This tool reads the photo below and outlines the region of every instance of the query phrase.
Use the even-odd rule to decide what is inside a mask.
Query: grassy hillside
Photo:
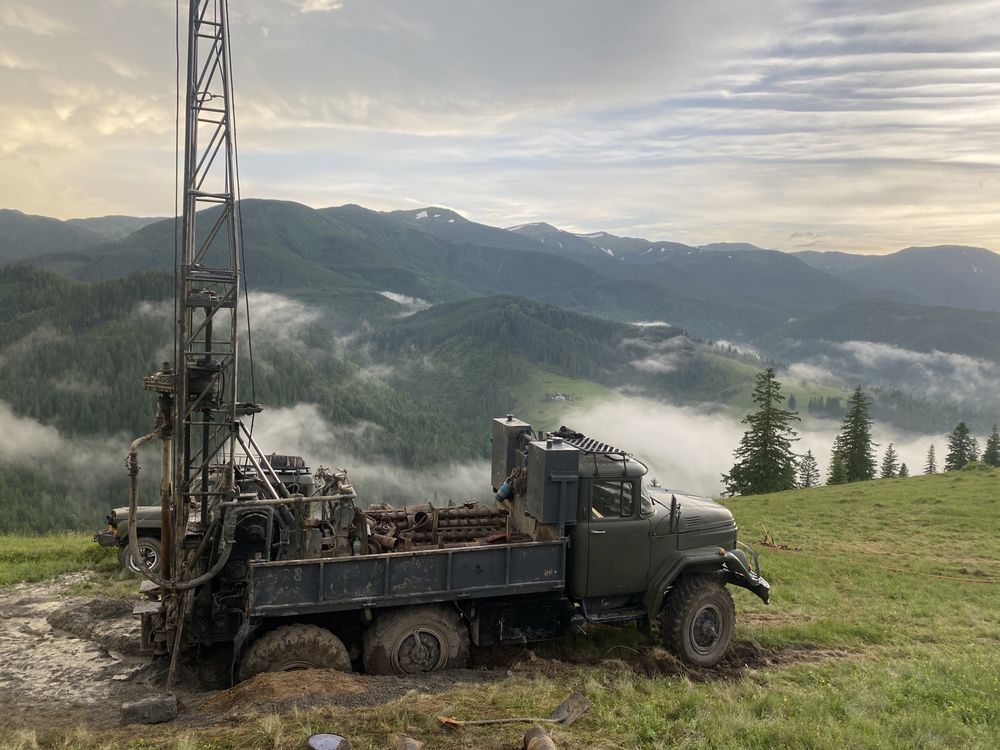
[[[338,731],[359,748],[389,747],[402,732],[440,749],[517,747],[524,726],[477,727],[450,732],[435,726],[434,714],[446,710],[461,718],[545,713],[572,690],[581,690],[595,705],[572,727],[552,729],[558,747],[625,748],[994,748],[1000,719],[1000,566],[1000,473],[968,471],[949,474],[821,488],[730,500],[745,540],[758,543],[764,575],[773,583],[770,607],[743,591],[735,591],[739,622],[734,657],[714,673],[689,673],[633,633],[604,630],[585,638],[491,655],[510,671],[500,681],[455,685],[443,693],[417,689],[401,699],[359,707],[333,705],[278,714],[271,711],[203,727],[82,728],[69,734],[42,731],[13,739],[13,747],[299,749],[312,731]],[[0,557],[0,581],[11,581],[8,559]],[[45,539],[38,544],[51,555],[55,545]],[[90,561],[78,555],[81,570]],[[775,547],[759,545],[763,537]]]

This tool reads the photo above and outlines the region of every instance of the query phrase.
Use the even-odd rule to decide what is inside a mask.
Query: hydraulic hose
[[[208,571],[189,581],[170,581],[151,571],[139,552],[137,538],[138,476],[139,471],[138,450],[141,446],[160,436],[156,431],[138,438],[131,444],[126,462],[130,478],[129,497],[129,550],[136,567],[144,577],[160,587],[172,591],[182,591],[191,589],[209,581],[217,575],[228,562],[233,547],[237,513],[233,512],[226,515],[220,535],[222,547],[217,561]]]

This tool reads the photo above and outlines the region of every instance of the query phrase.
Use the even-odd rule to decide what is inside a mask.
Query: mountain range
[[[952,246],[909,248],[879,256],[810,251],[787,253],[743,243],[719,243],[702,247],[605,233],[575,234],[541,222],[504,229],[473,222],[448,209],[434,207],[381,213],[353,205],[319,209],[284,201],[246,200],[242,204],[249,287],[292,294],[307,299],[320,299],[347,323],[397,313],[400,307],[385,292],[435,303],[508,293],[619,322],[659,321],[680,327],[696,337],[753,343],[778,356],[784,351],[779,340],[804,328],[819,329],[840,341],[863,335],[851,322],[868,316],[874,299],[879,301],[878,326],[866,326],[863,336],[889,343],[905,340],[916,350],[936,349],[993,358],[995,349],[974,337],[941,333],[967,325],[1000,327],[1000,256],[983,248]],[[171,270],[174,221],[123,217],[62,221],[4,210],[0,215],[0,263],[26,263],[87,281],[121,278],[137,271]],[[912,332],[913,306],[921,306],[921,325],[938,333],[924,338]],[[210,222],[211,211],[199,218]]]
[[[1000,259],[982,248],[910,248],[885,256],[767,250],[743,242],[696,246],[605,233],[574,234],[540,222],[506,229],[480,224],[442,207],[380,213],[355,205],[318,209],[285,201],[247,200],[241,203],[247,286],[251,293],[256,371],[250,394],[273,415],[311,405],[333,432],[338,450],[417,470],[486,455],[485,418],[512,411],[544,425],[563,416],[561,403],[593,405],[614,392],[639,395],[708,413],[721,406],[743,414],[755,375],[766,362],[777,361],[786,390],[805,404],[823,404],[816,416],[836,418],[845,389],[858,382],[873,388],[873,417],[901,428],[925,432],[944,431],[960,418],[991,425],[997,409],[991,363],[1000,361]],[[0,210],[0,427],[39,443],[38,457],[65,450],[84,458],[111,455],[123,439],[147,429],[149,403],[138,383],[169,351],[174,220],[119,216],[65,221]],[[117,474],[88,479],[85,500],[64,503],[84,486],[52,476],[39,485],[36,468],[27,459],[0,465],[0,487],[12,500],[0,500],[0,528],[35,527],[40,506],[51,524],[83,524],[123,483]],[[964,379],[972,383],[953,401],[939,384]],[[211,210],[197,220],[213,222]]]

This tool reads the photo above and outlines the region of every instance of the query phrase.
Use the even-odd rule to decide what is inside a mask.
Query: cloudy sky
[[[354,202],[381,210],[443,204],[479,221],[504,226],[543,219],[573,231],[609,231],[695,244],[740,239],[768,247],[883,252],[914,244],[958,243],[1000,248],[1000,4],[994,0],[698,0],[421,0],[231,0],[243,195],[297,200],[317,207]],[[64,218],[115,213],[168,216],[174,210],[174,0],[0,0],[0,206]]]

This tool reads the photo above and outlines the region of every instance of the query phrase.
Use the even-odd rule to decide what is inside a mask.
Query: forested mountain
[[[809,251],[795,254],[813,267],[825,271],[866,291],[869,296],[885,296],[922,305],[959,307],[972,309],[1000,311],[1000,256],[988,249],[965,246],[941,245],[929,247],[911,247],[890,254],[865,256],[834,252]]]
[[[84,227],[75,226],[47,217],[28,215],[16,210],[0,209],[0,264],[28,259],[44,253],[61,252],[73,253],[98,245],[104,241],[102,236]]]
[[[714,353],[669,327],[641,328],[593,318],[513,296],[480,297],[439,305],[415,315],[383,318],[330,345],[343,323],[321,306],[273,296],[258,297],[254,305],[255,399],[269,409],[314,403],[329,426],[346,428],[337,443],[340,450],[412,469],[485,455],[488,445],[487,420],[545,395],[525,392],[537,372],[558,373],[583,385],[588,382],[674,397],[678,402],[721,399],[745,389],[754,370]],[[130,439],[149,430],[153,402],[140,380],[170,354],[170,275],[151,271],[119,279],[86,283],[24,265],[0,270],[0,429],[24,435],[16,460],[0,456],[0,529],[90,523],[123,497],[125,476],[119,462]],[[243,360],[242,398],[249,398],[248,362]],[[347,428],[360,424],[374,427],[359,433]]]
[[[810,350],[813,342],[832,341],[863,341],[878,342],[918,352],[949,352],[1000,362],[1000,313],[943,307],[929,307],[879,300],[866,300],[790,322],[779,328],[760,343],[782,357]]]
[[[46,271],[24,267],[0,269],[0,430],[21,432],[18,461],[0,455],[0,529],[54,527],[92,523],[124,497],[125,476],[121,461],[131,439],[150,430],[154,402],[140,383],[169,352],[172,281],[166,274],[149,273],[96,283],[76,282]],[[483,443],[479,435],[463,435],[452,418],[415,393],[401,393],[337,354],[330,346],[330,328],[314,319],[257,344],[256,399],[269,408],[306,403],[317,404],[326,420],[334,426],[369,422],[382,428],[376,445],[342,447],[372,450],[405,466],[427,466],[449,458],[475,455]],[[243,380],[241,398],[250,398],[249,381]]]
[[[486,455],[486,420],[500,413],[553,414],[552,398],[593,399],[618,391],[680,405],[722,404],[742,409],[755,374],[765,361],[741,345],[751,343],[793,386],[804,413],[837,420],[842,389],[860,382],[872,388],[875,418],[918,431],[945,431],[953,419],[990,425],[999,410],[991,371],[1000,358],[1000,313],[907,303],[958,288],[971,304],[988,305],[1000,291],[996,256],[975,248],[926,248],[865,260],[844,254],[787,254],[732,242],[705,247],[600,233],[576,235],[542,223],[506,230],[472,222],[445,208],[383,213],[352,205],[318,210],[285,201],[246,200],[242,205],[247,284],[253,303],[256,399],[273,412],[309,404],[338,449],[393,466],[422,468]],[[120,454],[130,438],[148,429],[152,403],[140,380],[169,355],[174,220],[155,221],[113,242],[71,221],[67,223],[3,211],[0,226],[14,227],[3,239],[24,265],[0,266],[0,430],[25,436],[0,463],[0,527],[90,523],[121,497]],[[125,230],[128,218],[108,217],[105,233]],[[70,455],[61,470],[52,461]]]
[[[92,231],[107,240],[119,240],[148,225],[159,221],[163,221],[165,217],[136,217],[120,215],[107,215],[109,216],[70,219],[65,222],[67,225],[79,227]]]

